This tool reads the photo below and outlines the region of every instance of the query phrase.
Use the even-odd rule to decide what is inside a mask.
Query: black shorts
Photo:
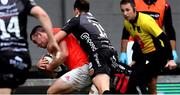
[[[167,62],[167,57],[165,53],[167,53],[163,50],[161,51],[157,51],[146,54],[144,56],[146,60],[146,61],[143,62],[145,63],[135,64],[132,68],[132,72],[129,80],[127,93],[130,94],[136,94],[137,92],[136,88],[138,85],[140,89],[143,94],[148,93],[147,89],[146,89],[148,85],[148,83],[150,83],[153,77],[157,77],[158,76],[160,72],[164,67]]]
[[[102,49],[98,51],[91,56],[89,58],[90,62],[89,69],[90,67],[89,72],[92,78],[98,74],[108,74],[110,76],[112,71],[111,64],[116,63],[118,63],[117,54],[117,53],[114,49],[104,48],[106,49]]]
[[[146,82],[142,84],[146,84],[150,82],[152,78],[158,76],[162,69],[163,69],[167,62],[167,58],[166,55],[163,55],[163,52],[160,51],[160,52],[155,51],[157,52],[152,52],[148,54],[144,55],[146,60],[145,63],[137,64],[136,64],[131,68],[133,68],[133,72],[131,76],[134,76],[137,80],[141,80],[141,82]]]
[[[0,88],[6,88],[4,87],[11,88],[15,88],[24,83],[27,78],[29,70],[31,66],[31,61],[30,57],[29,52],[16,52],[8,51],[4,51],[2,52],[1,50],[0,55]]]
[[[164,68],[168,61],[167,53],[166,50],[161,49],[160,51],[153,52],[146,55],[145,54],[145,59],[149,61],[148,67],[149,69],[148,68],[149,74],[150,72],[152,76],[156,76],[159,75],[159,74],[163,68]]]

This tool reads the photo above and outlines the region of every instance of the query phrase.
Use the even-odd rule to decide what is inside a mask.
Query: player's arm
[[[150,17],[147,17],[146,21],[143,22],[144,27],[141,27],[145,29],[143,30],[147,30],[148,33],[156,38],[160,41],[162,41],[164,45],[162,45],[167,51],[168,52],[167,56],[168,54],[168,59],[171,60],[173,59],[172,54],[172,50],[169,39],[168,38],[161,28],[159,26],[152,17],[148,16]]]
[[[165,31],[170,41],[171,46],[172,48],[172,52],[174,61],[177,61],[178,57],[176,50],[176,36],[175,29],[174,29],[172,20],[171,9],[170,5],[167,1],[166,6],[166,7],[164,15],[164,20],[163,18],[164,23],[163,21],[164,25]],[[169,20],[166,20],[167,19]]]
[[[58,32],[55,36],[56,41],[59,42],[66,36],[72,32],[72,31],[76,30],[77,26],[78,28],[79,23],[79,19],[77,17],[73,17],[75,18],[70,19],[63,27],[60,32]],[[48,48],[50,47],[49,45]]]
[[[124,26],[123,31],[120,43],[121,45],[119,57],[119,61],[123,63],[127,64],[127,56],[126,51],[128,42],[128,38],[130,37],[130,35],[129,33],[125,28]]]
[[[169,41],[165,33],[162,32],[157,38],[161,40],[162,42],[163,40],[164,46],[165,50],[166,49],[168,57],[169,60],[173,60],[172,51],[172,49]]]
[[[152,20],[151,16],[149,19],[148,17],[148,20],[143,23],[144,27],[142,28],[145,28],[150,32],[148,33],[155,37],[160,41],[162,41],[163,45],[162,45],[165,49],[167,52],[167,56],[169,61],[168,62],[165,67],[168,67],[169,69],[173,69],[177,67],[177,66],[173,59],[172,50],[170,43],[170,42],[167,36],[163,31],[157,24],[153,18]]]
[[[30,14],[31,15],[39,20],[42,26],[46,31],[48,35],[49,41],[48,45],[49,44],[53,45],[52,46],[51,48],[57,50],[55,51],[59,50],[58,44],[57,43],[53,36],[52,28],[52,24],[50,19],[47,13],[39,6],[35,6],[31,9]]]
[[[163,22],[164,20],[163,24],[164,23],[165,32],[170,40],[172,49],[175,50],[176,46],[176,37],[175,30],[173,26],[172,17],[171,12],[171,8],[168,2],[166,4],[165,14],[164,12],[164,17]]]
[[[55,38],[57,42],[60,42],[67,34],[64,30],[60,30],[60,32],[56,33]]]
[[[55,69],[60,65],[64,63],[68,55],[68,52],[66,43],[63,39],[59,44],[59,45],[61,52],[59,55],[53,55],[53,61],[49,64],[46,66],[46,70],[49,71],[53,72],[54,70]]]
[[[173,59],[172,50],[169,40],[166,35],[166,34],[162,32],[157,38],[161,40],[162,42],[163,40],[164,46],[165,50],[166,49],[168,57],[168,61],[169,60],[165,66],[166,67],[170,69],[171,71],[171,69],[175,69],[177,66],[177,65],[174,61]]]
[[[122,52],[126,52],[128,40],[130,36],[130,34],[128,32],[125,28],[124,26],[123,31],[120,43],[121,45],[120,51]]]
[[[37,68],[41,70],[45,70],[46,66],[48,63],[48,61],[46,60],[44,60],[44,54],[39,60],[37,64],[36,65]]]

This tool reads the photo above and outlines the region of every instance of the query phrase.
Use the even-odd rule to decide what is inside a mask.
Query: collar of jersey
[[[139,15],[139,12],[136,11],[136,16],[134,20],[133,20],[129,22],[133,24],[136,23]]]

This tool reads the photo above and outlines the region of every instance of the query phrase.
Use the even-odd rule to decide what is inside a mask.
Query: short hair
[[[30,34],[30,40],[32,40],[32,35],[33,35],[37,32],[39,32],[37,31],[41,29],[41,33],[42,32],[45,32],[42,26],[40,25],[38,25],[33,28],[31,33]],[[42,30],[43,30],[44,31],[42,31]]]
[[[90,6],[88,1],[86,0],[76,0],[74,4],[74,9],[77,8],[81,11],[85,12],[89,12]]]
[[[135,7],[135,5],[134,0],[121,0],[120,5],[130,3],[133,8]]]

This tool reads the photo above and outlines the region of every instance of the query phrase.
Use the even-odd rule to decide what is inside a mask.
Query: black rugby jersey
[[[108,47],[112,48],[112,46],[104,30],[97,20],[92,14],[88,12],[89,13],[85,13],[78,16],[76,16],[69,20],[65,25],[62,30],[64,30],[67,34],[72,33],[73,33],[74,36],[79,40],[81,45],[88,54],[90,54],[97,51],[99,49],[106,48],[110,48]]]
[[[26,31],[27,25],[27,14],[28,16],[30,12],[32,7],[36,5],[37,4],[33,1],[35,0],[0,0],[0,51],[8,50],[17,51],[26,51],[28,50],[27,37],[27,29]]]

